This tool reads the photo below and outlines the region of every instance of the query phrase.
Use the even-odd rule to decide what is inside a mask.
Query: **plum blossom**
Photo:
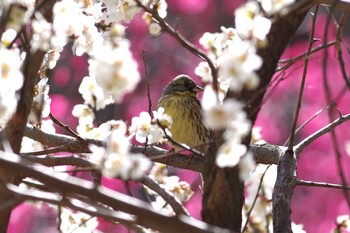
[[[165,130],[170,127],[172,122],[170,116],[164,114],[164,110],[165,109],[161,108],[157,111],[153,112],[155,118],[153,121],[148,112],[141,112],[139,117],[133,117],[131,126],[129,132],[134,135],[136,140],[141,143],[145,143],[146,141],[150,144],[158,143],[164,141],[165,134],[163,129],[158,125],[157,120],[161,126],[165,128]],[[167,131],[168,136],[172,135]]]
[[[65,232],[75,232],[79,233],[88,232],[95,232],[98,225],[99,224],[97,218],[81,212],[73,211],[69,209],[65,208],[61,208],[60,221],[61,219],[60,227],[60,231]]]
[[[111,177],[120,177],[121,179],[128,180],[130,179],[135,180],[140,179],[146,171],[150,168],[151,162],[145,155],[141,154],[134,154],[130,153],[130,140],[126,133],[127,129],[126,124],[122,121],[114,121],[104,125],[109,127],[110,132],[106,139],[106,148],[93,145],[90,145],[89,149],[93,152],[91,156],[91,160],[95,162],[97,167],[101,170],[104,175]]]
[[[98,51],[95,51],[91,58],[89,60],[89,68],[90,76],[95,77],[97,83],[105,92],[113,97],[114,101],[118,103],[122,101],[122,97],[127,93],[134,90],[140,79],[140,75],[138,71],[138,67],[136,62],[133,58],[130,50],[130,46],[129,42],[125,39],[118,42],[118,46],[105,45],[100,47]]]
[[[84,100],[84,104],[90,106],[95,109],[98,110],[105,108],[105,107],[113,102],[111,95],[105,93],[103,89],[99,86],[94,78],[90,76],[85,76],[87,77],[84,77],[79,87],[79,92],[82,96]]]
[[[125,23],[129,23],[134,17],[135,15],[141,11],[141,10],[142,9],[137,6],[137,2],[134,0],[116,0],[118,1],[110,0],[102,0],[106,7],[106,11],[103,12],[103,14],[102,18],[107,24],[115,22],[119,22],[124,21]],[[145,1],[140,1],[143,2]]]
[[[235,21],[236,29],[241,38],[247,39],[263,44],[265,43],[266,36],[269,31],[271,27],[271,21],[261,15],[258,3],[250,0],[235,10]]]
[[[52,24],[48,22],[47,21],[39,12],[35,12],[35,17],[32,21],[32,26],[33,34],[31,40],[31,51],[35,52],[35,51],[39,49],[45,51],[49,50],[51,46],[52,28]]]
[[[261,3],[263,10],[269,14],[273,14],[277,13],[283,9],[285,7],[295,2],[295,0],[261,0]]]
[[[219,75],[219,81],[223,83],[228,83],[231,90],[238,91],[245,87],[252,89],[256,88],[259,83],[259,79],[256,72],[262,65],[262,61],[261,57],[256,54],[256,50],[251,43],[243,41],[235,41],[231,43],[230,42],[225,54],[218,59],[218,63],[220,64]]]
[[[236,166],[239,162],[242,156],[244,156],[247,152],[247,148],[245,145],[234,143],[230,141],[228,141],[221,145],[217,153],[216,161],[216,165],[221,168],[226,167],[232,167]]]

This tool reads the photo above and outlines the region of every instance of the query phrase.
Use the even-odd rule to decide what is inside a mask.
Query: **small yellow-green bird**
[[[177,142],[185,144],[200,151],[200,152],[205,153],[208,148],[210,137],[210,131],[205,126],[203,122],[202,111],[200,102],[196,94],[204,89],[200,87],[188,76],[182,74],[173,79],[164,89],[162,95],[157,104],[157,108],[164,107],[164,113],[172,117],[173,122],[169,130],[172,134],[171,138]],[[173,145],[174,149],[179,149],[179,146]]]

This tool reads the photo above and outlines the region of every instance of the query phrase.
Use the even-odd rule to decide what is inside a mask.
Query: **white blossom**
[[[83,15],[78,3],[70,0],[63,0],[55,3],[53,10],[53,22],[54,36],[51,41],[54,47],[64,47],[68,41],[68,37],[76,37],[80,35],[82,30],[82,24],[83,26],[85,16]]]
[[[266,39],[266,36],[269,31],[271,27],[271,21],[268,19],[260,15],[260,11],[258,3],[255,1],[249,1],[244,4],[235,10],[235,21],[236,29],[239,35],[243,38],[249,39],[260,43]]]
[[[155,22],[151,22],[153,23],[150,23],[148,27],[149,29],[149,33],[154,36],[158,35],[161,31],[161,28],[159,24]]]
[[[12,43],[12,42],[15,38],[17,34],[16,30],[15,30],[11,28],[8,29],[2,34],[1,41],[6,47]]]
[[[199,76],[201,78],[202,82],[207,82],[211,83],[212,81],[212,75],[211,70],[207,62],[200,62],[196,68],[195,69],[195,74]]]
[[[21,60],[20,56],[18,52],[12,49],[0,48],[0,92],[6,91],[9,90],[16,91],[20,89],[22,87],[23,83],[23,75],[20,69],[21,67]]]
[[[91,108],[88,106],[84,104],[79,104],[75,105],[72,111],[72,115],[78,118],[80,126],[81,125],[92,124],[94,120],[95,117],[93,112]]]
[[[102,0],[106,7],[106,11],[102,13],[104,14],[103,15],[102,19],[106,21],[107,25],[109,23],[124,21],[125,23],[129,23],[134,17],[134,16],[142,10],[138,7],[136,1],[132,0]]]
[[[136,140],[141,143],[145,143],[146,141],[150,144],[158,143],[163,141],[165,136],[164,132],[159,126],[156,122],[153,122],[148,112],[141,112],[139,117],[133,117],[132,120],[131,127],[130,125],[129,132],[133,135],[134,135]],[[163,120],[164,127],[165,126],[169,125],[169,121],[165,119],[168,118],[169,120],[169,117],[163,118],[160,118],[160,116],[157,116],[159,120],[160,123]]]
[[[242,41],[232,41],[228,46],[227,52],[217,60],[220,65],[219,72],[219,82],[228,82],[231,90],[238,91],[245,87],[252,89],[256,88],[259,82],[259,79],[256,72],[262,65],[262,61],[261,57],[256,54],[256,50],[251,43]]]
[[[337,226],[341,229],[343,229],[347,231],[350,231],[350,219],[349,214],[345,215],[340,215],[336,218],[336,222]],[[340,232],[342,232],[341,230]]]
[[[56,66],[57,62],[58,61],[60,57],[60,53],[62,50],[62,49],[58,47],[54,47],[56,48],[49,49],[45,55],[43,61],[43,65],[45,65],[48,69],[52,69]]]
[[[109,94],[113,96],[113,98],[117,103],[121,102],[124,95],[125,94],[133,90],[134,90],[140,79],[137,64],[133,58],[131,53],[129,49],[130,46],[128,41],[125,39],[120,41],[117,47],[113,47],[110,45],[101,46],[97,52],[96,50],[92,57],[89,61],[89,68],[90,76],[95,77],[96,81],[103,90]]]
[[[245,145],[236,143],[231,141],[227,141],[222,144],[219,149],[217,153],[216,160],[216,165],[221,168],[226,167],[232,167],[236,166],[239,162],[242,156],[244,156],[247,152],[247,148]]]
[[[35,17],[32,21],[32,26],[33,34],[31,40],[31,51],[35,51],[39,49],[45,51],[49,50],[51,44],[52,30],[52,24],[48,22],[47,21],[39,12],[35,12]]]
[[[255,168],[256,164],[252,153],[248,151],[246,154],[247,155],[242,156],[238,164],[239,170],[239,176],[242,182],[244,182],[247,180],[248,180],[252,170]]]
[[[84,77],[79,87],[79,93],[81,93],[85,104],[90,106],[99,110],[104,108],[109,104],[113,103],[113,99],[112,99],[111,95],[105,93],[103,89],[99,86],[94,78],[90,76],[85,76],[87,77]]]
[[[287,6],[295,2],[295,0],[261,0],[261,3],[263,10],[269,14],[273,14],[277,13],[282,9]]]
[[[98,222],[96,217],[91,217],[90,215],[80,212],[72,211],[66,208],[61,208],[61,213],[60,217],[61,221],[60,226],[60,230],[63,232],[74,232],[78,233],[93,232],[97,232],[96,229],[98,225]],[[78,206],[81,206],[81,202],[80,205]],[[92,207],[87,207],[90,208]]]

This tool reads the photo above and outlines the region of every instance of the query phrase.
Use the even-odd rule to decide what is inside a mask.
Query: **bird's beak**
[[[194,91],[197,93],[201,92],[202,90],[203,92],[203,88],[197,85],[197,86],[193,88],[193,92]]]

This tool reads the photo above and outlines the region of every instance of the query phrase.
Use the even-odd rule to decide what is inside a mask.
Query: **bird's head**
[[[180,75],[179,75],[170,82],[165,88],[163,92],[163,96],[165,95],[178,93],[179,94],[190,94],[194,96],[196,96],[198,92],[203,91],[203,89],[194,82],[193,79],[186,75],[182,75],[184,74]]]

